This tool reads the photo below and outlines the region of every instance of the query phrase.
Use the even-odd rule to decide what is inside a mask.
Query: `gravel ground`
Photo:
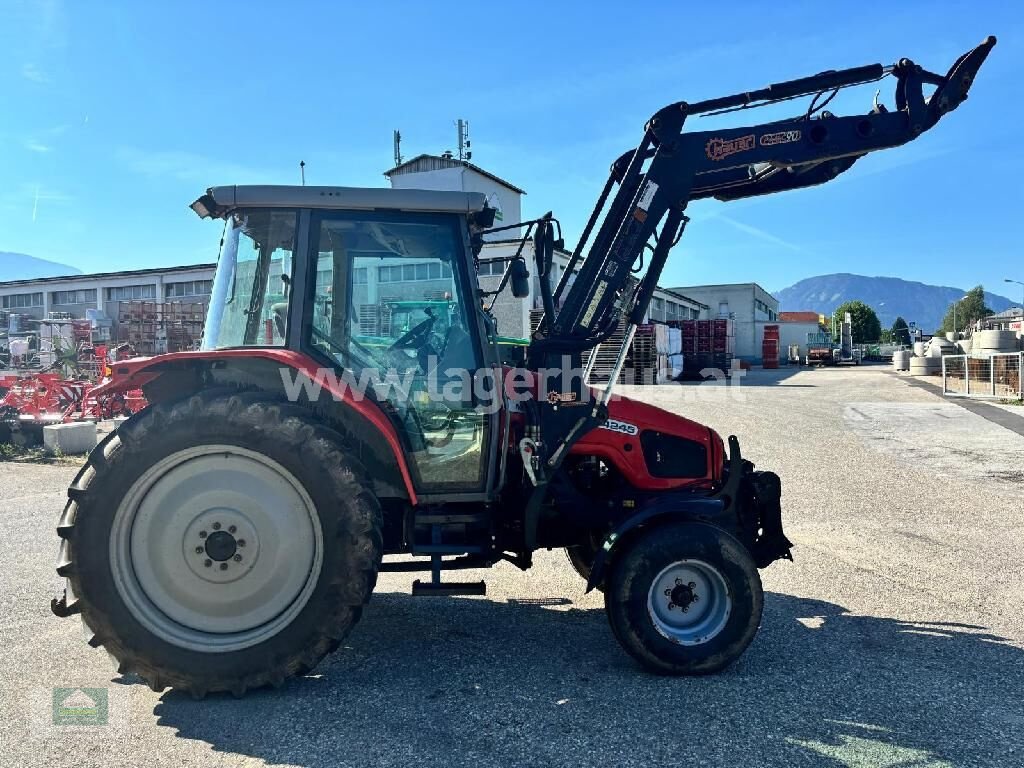
[[[74,620],[57,620],[49,613],[56,539],[53,528],[74,468],[0,463],[0,765],[151,766],[287,765],[306,766],[433,765],[1020,766],[1024,761],[1024,438],[872,366],[842,370],[755,372],[738,388],[667,386],[634,390],[635,395],[740,436],[745,456],[783,476],[785,522],[797,562],[775,564],[762,573],[767,594],[762,630],[741,661],[719,676],[669,680],[645,674],[618,648],[605,622],[600,594],[587,594],[560,552],[541,553],[536,568],[524,575],[510,566],[465,577],[488,579],[487,598],[411,598],[411,576],[384,575],[370,608],[346,644],[310,677],[239,700],[218,696],[198,703],[174,693],[157,694],[113,672],[104,652],[86,647]],[[52,725],[51,703],[55,686],[105,688],[111,724],[94,728]]]

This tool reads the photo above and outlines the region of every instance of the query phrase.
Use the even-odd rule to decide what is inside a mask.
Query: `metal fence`
[[[1024,399],[1021,374],[1024,367],[1024,352],[995,353],[988,357],[981,358],[964,355],[946,355],[942,359],[943,394],[949,396],[1009,399]]]

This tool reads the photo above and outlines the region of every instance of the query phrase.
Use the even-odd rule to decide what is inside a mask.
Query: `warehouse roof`
[[[152,275],[189,271],[212,270],[216,268],[216,263],[208,263],[134,270],[126,270],[110,272],[67,275],[5,281],[0,281],[0,289],[11,287],[28,286],[38,284],[47,284],[107,278],[115,278]]]

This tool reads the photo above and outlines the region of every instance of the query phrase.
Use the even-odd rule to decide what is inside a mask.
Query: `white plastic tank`
[[[893,352],[893,368],[897,371],[904,371],[909,370],[910,364],[911,354],[910,350],[897,350]]]
[[[925,342],[918,341],[913,344],[913,352],[915,356],[920,357],[925,357],[925,349],[926,345]]]

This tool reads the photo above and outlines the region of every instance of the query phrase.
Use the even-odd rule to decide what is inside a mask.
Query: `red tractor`
[[[551,216],[498,229],[482,194],[415,190],[264,186],[214,187],[191,205],[195,213],[227,223],[201,350],[116,363],[114,380],[93,393],[100,397],[141,387],[149,404],[101,443],[71,485],[58,529],[64,593],[51,604],[58,616],[80,613],[91,639],[155,689],[242,693],[310,671],[350,633],[382,572],[424,571],[430,578],[414,583],[413,594],[482,594],[485,585],[441,580],[451,570],[484,568],[506,560],[526,570],[538,548],[564,547],[589,588],[602,589],[611,630],[629,654],[658,674],[704,674],[723,669],[743,652],[758,630],[764,600],[758,569],[791,555],[781,520],[779,478],[741,458],[739,442],[683,417],[612,394],[636,326],[642,321],[670,250],[682,233],[689,200],[713,197],[725,201],[823,183],[872,151],[908,143],[961,103],[995,40],[991,37],[939,76],[909,61],[833,71],[707,102],[671,104],[650,118],[640,145],[619,158],[561,280],[553,286],[551,264],[558,224]],[[517,360],[501,344],[476,273],[484,235],[525,226],[546,315]],[[724,130],[683,132],[688,117],[768,104],[808,95],[812,104],[793,119]],[[837,117],[821,109],[831,92],[888,75],[897,78],[895,110],[876,104],[866,116]],[[587,383],[588,361],[625,320],[626,329],[609,385],[596,388]],[[394,300],[421,303],[407,322],[366,326],[363,319]],[[500,288],[523,298],[531,288],[526,260],[520,255],[510,261]],[[426,299],[445,295],[442,310]]]

